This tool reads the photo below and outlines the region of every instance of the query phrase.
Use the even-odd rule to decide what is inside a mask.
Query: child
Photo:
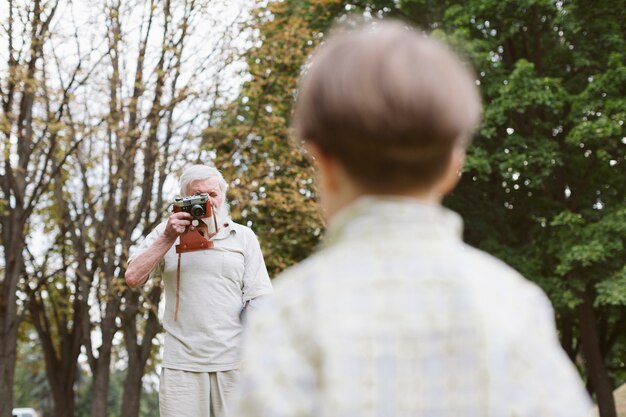
[[[550,304],[543,292],[502,262],[461,242],[461,217],[440,205],[442,197],[454,189],[461,171],[466,147],[479,123],[481,107],[475,80],[465,64],[442,44],[399,23],[380,21],[349,32],[330,37],[316,53],[300,85],[294,124],[297,136],[304,141],[317,166],[320,199],[329,223],[323,249],[276,279],[274,299],[251,320],[244,356],[239,412],[243,416],[425,416],[526,417],[555,416],[572,417],[588,415],[591,404],[576,371],[559,345]]]

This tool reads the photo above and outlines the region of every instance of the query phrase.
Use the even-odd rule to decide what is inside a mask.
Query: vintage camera
[[[186,197],[176,197],[173,206],[174,212],[180,212],[182,211],[190,213],[195,218],[205,218],[211,216],[211,206],[208,202],[208,194],[205,193]]]

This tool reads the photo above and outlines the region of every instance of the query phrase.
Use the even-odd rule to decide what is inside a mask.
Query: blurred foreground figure
[[[458,215],[440,206],[441,198],[453,189],[459,178],[466,148],[480,121],[481,105],[474,78],[464,64],[442,44],[399,23],[380,22],[330,37],[316,54],[301,83],[295,116],[296,134],[305,142],[317,165],[319,192],[329,227],[322,249],[275,280],[275,297],[251,321],[244,352],[243,379],[238,413],[242,416],[319,416],[336,417],[451,416],[494,417],[587,416],[591,405],[579,376],[558,343],[551,305],[542,291],[502,262],[461,242],[462,221]]]

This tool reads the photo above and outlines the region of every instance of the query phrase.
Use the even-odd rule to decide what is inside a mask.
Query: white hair
[[[182,196],[188,196],[188,188],[193,181],[201,180],[205,180],[213,178],[218,178],[219,185],[225,200],[226,193],[228,189],[228,185],[219,170],[214,167],[198,164],[192,165],[185,168],[180,178],[180,192]]]

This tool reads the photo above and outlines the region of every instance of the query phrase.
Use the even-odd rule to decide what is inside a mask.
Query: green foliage
[[[597,284],[596,289],[598,293],[597,302],[600,304],[612,305],[617,306],[622,306],[626,305],[626,266],[607,279]]]
[[[576,312],[583,294],[591,296],[597,309],[600,342],[612,376],[620,381],[626,359],[623,336],[616,336],[616,327],[626,319],[626,293],[624,287],[626,176],[626,81],[624,21],[626,8],[624,0],[594,2],[593,7],[582,1],[560,2],[549,0],[502,1],[498,0],[445,1],[417,0],[385,1],[285,1],[270,3],[251,24],[260,31],[261,45],[248,50],[250,79],[226,120],[225,138],[234,138],[229,147],[217,152],[227,156],[220,161],[239,160],[239,167],[230,171],[242,182],[253,184],[237,195],[237,211],[244,220],[251,219],[261,238],[273,272],[282,269],[310,251],[316,239],[300,240],[320,226],[314,221],[305,221],[306,229],[279,225],[273,214],[285,216],[286,223],[314,219],[309,211],[314,199],[301,199],[295,191],[312,178],[307,161],[298,157],[299,150],[289,144],[287,130],[296,78],[311,48],[317,44],[333,18],[345,21],[345,13],[364,13],[370,17],[398,16],[447,41],[473,64],[484,100],[484,122],[468,152],[464,173],[458,188],[444,203],[462,214],[466,222],[465,240],[505,260],[545,289],[556,307],[558,320],[572,336],[563,341],[574,356],[579,348]],[[256,215],[263,205],[271,218]],[[265,104],[271,104],[272,112],[263,112]],[[298,170],[283,171],[289,164]],[[295,256],[292,251],[297,247],[303,250]],[[286,210],[273,211],[283,203]],[[278,256],[282,261],[274,264],[273,256]],[[280,165],[281,171],[267,168]]]
[[[461,36],[468,40],[471,59],[479,76],[485,104],[484,123],[469,154],[463,181],[446,203],[462,214],[466,221],[466,238],[472,243],[502,258],[545,289],[553,301],[561,324],[576,326],[576,310],[583,294],[592,297],[596,310],[600,342],[610,374],[616,380],[623,380],[624,362],[624,337],[617,335],[626,315],[623,275],[626,257],[623,208],[626,202],[626,143],[624,125],[626,105],[624,75],[624,34],[619,22],[623,22],[624,8],[610,2],[597,2],[591,10],[581,2],[526,1],[522,2],[471,1],[466,8],[450,7],[452,37]],[[574,336],[564,341],[568,350],[575,351],[580,345],[575,327],[566,331]],[[590,15],[603,20],[602,25]]]
[[[595,266],[615,268],[621,268],[626,252],[625,248],[626,224],[626,209],[620,209],[612,213],[608,213],[593,224],[585,224],[581,218],[569,213],[563,213],[558,216],[553,223],[560,230],[565,229],[564,233],[557,233],[561,239],[561,248],[565,249],[559,254],[560,262],[555,271],[562,276],[574,270],[582,270]],[[603,280],[609,277],[600,276],[585,278],[589,280]]]

